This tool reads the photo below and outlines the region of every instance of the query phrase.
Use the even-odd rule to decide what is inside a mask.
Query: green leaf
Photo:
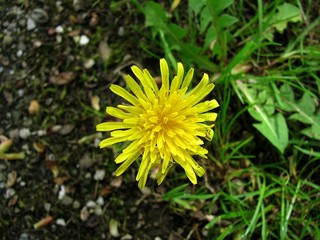
[[[204,33],[207,28],[212,21],[212,18],[210,13],[208,7],[206,7],[202,10],[201,14],[200,23],[200,34]]]
[[[278,32],[283,33],[283,32],[287,27],[287,23],[290,22],[301,22],[302,20],[301,12],[299,8],[292,4],[288,3],[284,3],[278,7],[278,12],[275,14],[273,23],[275,24],[272,26],[276,28]]]
[[[207,6],[209,7],[211,14],[213,14],[215,16],[219,15],[220,13],[221,12],[229,6],[235,1],[233,0],[207,0]]]
[[[181,27],[175,24],[169,24],[169,27],[170,31],[174,32],[177,38],[180,39],[184,37],[186,35],[187,31]]]
[[[221,15],[218,19],[218,24],[221,29],[227,27],[228,27],[236,23],[237,21],[238,23],[238,19],[237,18],[227,14],[225,14]]]
[[[272,116],[268,116],[263,113],[262,112],[263,117],[263,121],[262,122],[257,124],[253,124],[253,126],[263,134],[275,147],[279,149],[281,153],[283,153],[288,144],[288,129],[284,116],[280,113],[278,113]],[[258,110],[257,108],[257,111],[263,111],[263,109]]]
[[[254,127],[264,136],[282,153],[283,153],[288,144],[289,137],[288,136],[288,129],[285,118],[281,113],[273,114],[275,110],[275,107],[273,102],[273,98],[269,96],[268,91],[264,90],[258,92],[257,88],[253,87],[249,88],[239,80],[237,82],[237,87],[242,91],[249,106],[248,111],[250,115],[260,123],[253,124]]]
[[[301,131],[305,135],[311,138],[315,139],[320,140],[320,111],[315,113],[316,106],[311,95],[306,92],[304,92],[301,98],[297,101],[295,100],[293,91],[288,84],[283,84],[280,88],[280,98],[279,107],[286,111],[291,112],[295,112],[288,118],[291,120],[299,121],[305,124],[310,124],[311,126]]]
[[[201,10],[205,4],[206,2],[206,0],[189,0],[189,7],[194,11],[195,15],[199,15],[198,14]]]
[[[216,31],[214,27],[215,26],[210,26],[206,34],[205,38],[204,49],[207,49],[216,38],[217,36]]]
[[[157,27],[163,30],[165,30],[166,27],[165,26],[167,19],[166,14],[161,5],[157,3],[153,2],[147,2],[145,5],[144,9],[145,17],[146,17],[145,22],[145,26],[148,27]]]

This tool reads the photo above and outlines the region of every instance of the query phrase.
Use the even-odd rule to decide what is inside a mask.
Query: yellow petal
[[[189,86],[193,77],[194,71],[194,70],[192,67],[188,72],[184,79],[183,83],[182,84],[181,89],[186,88],[186,90]]]
[[[121,164],[119,168],[115,171],[115,175],[118,176],[122,174],[125,170],[127,170],[128,167],[138,158],[139,154],[140,153],[135,153],[137,154],[134,154],[124,162]]]
[[[172,92],[176,91],[181,85],[184,73],[184,68],[183,66],[179,61],[178,65],[178,69],[177,74],[172,81],[170,89],[171,93]]]
[[[126,123],[120,122],[103,122],[105,123],[101,123],[97,125],[96,126],[96,130],[99,131],[110,131],[118,129],[124,129],[133,127],[133,124]]]
[[[143,111],[143,109],[139,106],[140,107],[134,106],[122,105],[118,105],[117,107],[124,110],[128,111],[129,113],[138,114],[142,113]]]
[[[204,113],[198,116],[201,122],[206,121],[215,121],[217,117],[217,113]]]
[[[213,100],[202,102],[198,104],[193,107],[194,108],[196,109],[198,113],[206,112],[218,107],[219,106],[218,102],[214,99]]]
[[[107,113],[112,116],[118,118],[123,119],[132,117],[133,115],[129,113],[124,112],[121,110],[117,108],[113,107],[107,107],[106,110]]]
[[[112,84],[110,87],[110,90],[116,94],[120,96],[129,102],[134,105],[138,105],[139,103],[138,99],[123,88],[117,85]]]
[[[187,99],[188,105],[192,106],[196,104],[209,94],[213,89],[214,88],[214,84],[210,84],[206,86],[202,91],[195,95],[191,95],[196,97],[194,98],[193,99],[189,101]]]
[[[148,80],[150,79],[146,79],[141,69],[140,69],[136,66],[132,66],[131,69],[134,74],[139,80],[141,83],[143,87],[144,88],[149,87],[147,88],[152,88],[152,83]]]
[[[165,90],[168,91],[169,89],[169,70],[168,65],[165,59],[160,59],[160,67],[162,82],[162,86],[164,86]]]
[[[123,142],[127,140],[127,137],[112,137],[105,139],[100,142],[99,147],[102,148],[112,145],[116,143]]]
[[[207,74],[204,74],[201,80],[197,85],[197,86],[190,91],[191,92],[187,94],[191,95],[195,95],[201,93],[205,87],[206,85],[207,87],[209,78]]]
[[[154,79],[146,68],[145,70],[144,68],[143,72],[145,79],[151,84],[149,84],[154,92],[157,93],[158,93],[159,89],[157,84],[156,83]]]
[[[129,75],[128,74],[125,78],[125,80],[128,86],[136,96],[139,99],[143,99],[144,101],[148,101],[147,97],[144,94],[142,90],[135,80]]]

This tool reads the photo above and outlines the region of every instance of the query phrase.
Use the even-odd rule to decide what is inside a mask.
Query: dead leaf
[[[94,109],[98,111],[100,110],[100,106],[99,104],[100,100],[99,96],[94,95],[94,96],[91,97],[91,105]]]
[[[40,105],[37,100],[32,100],[29,105],[28,109],[29,113],[33,115],[39,113],[40,109]]]
[[[121,176],[114,178],[111,182],[110,184],[112,187],[119,188],[122,184],[123,177]]]
[[[105,41],[101,41],[99,45],[99,52],[100,56],[103,61],[108,61],[111,56],[112,52],[112,50]]]
[[[65,85],[69,83],[74,79],[74,75],[73,72],[67,71],[68,72],[63,72],[57,75],[51,76],[49,80],[52,84],[57,85]]]
[[[34,142],[33,145],[34,149],[39,153],[43,153],[45,151],[46,147],[46,146],[41,143],[38,142]]]
[[[34,228],[37,229],[39,229],[47,225],[51,222],[53,221],[53,217],[49,216],[47,217],[46,217],[42,219],[36,223],[34,224]]]
[[[11,171],[13,172],[8,173],[7,181],[6,183],[6,187],[8,188],[12,187],[15,183],[17,178],[17,172],[15,171]]]

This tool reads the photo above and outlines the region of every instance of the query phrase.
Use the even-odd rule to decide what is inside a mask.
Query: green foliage
[[[258,0],[257,2],[225,0],[188,0],[188,6],[180,4],[172,13],[164,3],[148,2],[142,6],[134,0],[135,5],[140,6],[145,16],[145,25],[152,33],[151,41],[155,41],[174,69],[178,60],[185,64],[209,71],[216,86],[213,96],[220,104],[214,142],[209,148],[208,179],[204,181],[207,188],[191,193],[187,185],[175,186],[163,196],[179,212],[200,210],[206,219],[211,219],[206,225],[209,239],[319,239],[320,235],[318,224],[320,218],[316,195],[320,188],[316,172],[319,171],[320,147],[320,121],[319,100],[320,88],[319,67],[320,58],[319,39],[319,29],[320,19],[315,12],[313,1],[266,1]],[[218,183],[220,187],[210,187],[210,182]],[[261,142],[257,135],[264,136]],[[310,209],[307,213],[304,209]]]
[[[244,95],[246,101],[249,106],[248,110],[251,116],[260,123],[252,125],[262,134],[277,148],[283,153],[288,144],[288,128],[284,116],[280,113],[275,113],[275,109],[274,98],[270,94],[270,90],[264,89],[258,92],[257,87],[255,87],[255,84],[251,84],[252,87],[250,88],[240,81],[237,81],[237,85]]]
[[[320,140],[320,111],[315,112],[316,106],[316,101],[311,96],[308,92],[304,92],[300,100],[296,101],[294,95],[293,91],[289,84],[283,84],[280,88],[280,96],[281,101],[279,106],[284,110],[290,112],[294,112],[289,118],[289,120],[299,121],[303,123],[311,126],[302,130],[301,133],[311,138],[318,140]]]
[[[302,20],[301,12],[299,8],[292,4],[288,3],[285,2],[277,8],[278,12],[274,15],[273,21],[274,23],[273,27],[276,28],[277,31],[281,33],[287,28],[287,24],[290,22],[301,22]]]

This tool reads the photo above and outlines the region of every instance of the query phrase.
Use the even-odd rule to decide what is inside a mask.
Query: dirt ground
[[[150,48],[154,47],[149,33],[143,28],[144,16],[127,1],[26,1],[7,1],[1,6],[0,33],[0,128],[1,142],[10,139],[14,142],[7,153],[24,153],[24,159],[0,160],[0,235],[2,240],[64,239],[202,239],[207,233],[204,227],[208,222],[199,212],[178,210],[174,205],[163,200],[162,195],[167,190],[168,183],[158,187],[153,179],[149,180],[145,191],[138,189],[135,179],[137,166],[129,169],[124,177],[116,178],[111,173],[117,168],[112,158],[119,148],[99,150],[98,143],[104,136],[95,131],[95,124],[106,120],[104,110],[107,105],[113,105],[122,100],[111,97],[108,87],[111,83],[124,84],[122,76],[129,73],[129,67],[133,64],[158,69],[158,63],[145,52],[141,50],[145,42],[150,41]],[[186,178],[173,183],[186,183]]]

